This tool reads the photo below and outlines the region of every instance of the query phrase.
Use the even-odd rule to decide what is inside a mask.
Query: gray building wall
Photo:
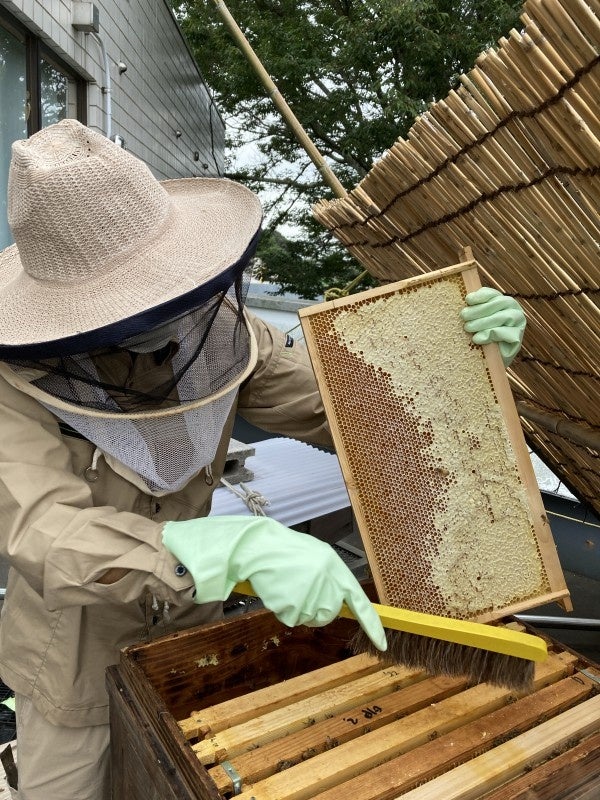
[[[107,55],[109,75],[107,79],[101,45],[93,34],[75,30],[72,26],[73,1],[65,0],[0,0],[0,6],[5,8],[88,82],[87,125],[107,134],[107,100],[112,108],[112,133],[122,137],[128,150],[146,162],[158,179],[215,175],[223,171],[224,124],[166,0],[95,0],[99,15],[99,36]],[[119,72],[119,62],[127,66],[126,72]]]

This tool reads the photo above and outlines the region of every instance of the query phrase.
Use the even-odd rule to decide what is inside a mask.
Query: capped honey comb
[[[466,293],[480,287],[475,261],[468,262],[300,311],[300,317],[346,484],[381,603],[456,618],[487,621],[555,599],[569,609],[568,594],[497,345],[477,347],[463,329],[460,314]]]

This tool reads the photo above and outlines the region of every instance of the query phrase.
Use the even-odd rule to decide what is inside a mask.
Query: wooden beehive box
[[[553,642],[548,661],[537,666],[534,693],[517,697],[509,691],[483,684],[470,688],[458,679],[432,677],[402,668],[383,667],[369,655],[352,656],[347,644],[357,623],[340,619],[325,628],[285,628],[267,611],[258,611],[124,649],[120,664],[108,670],[107,683],[110,697],[114,800],[220,800],[238,795],[241,800],[362,800],[462,800],[480,798],[487,800],[590,800],[600,793],[600,669]]]

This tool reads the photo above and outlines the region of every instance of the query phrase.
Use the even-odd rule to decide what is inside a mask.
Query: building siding
[[[95,4],[99,11],[99,35],[106,50],[109,64],[112,133],[122,137],[128,150],[146,162],[158,179],[217,175],[223,172],[224,124],[166,0],[98,0]],[[101,48],[95,36],[72,28],[72,3],[68,0],[0,0],[0,4],[36,35],[59,57],[88,82],[87,125],[103,133],[107,132],[106,95],[103,91],[107,84]],[[119,61],[127,65],[126,73],[119,74]]]

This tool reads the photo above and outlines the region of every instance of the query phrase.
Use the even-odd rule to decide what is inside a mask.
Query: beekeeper
[[[11,565],[0,630],[0,677],[16,694],[19,789],[20,800],[103,800],[110,796],[108,709],[103,675],[122,647],[219,617],[222,602],[238,580],[249,579],[265,604],[287,625],[325,625],[346,601],[376,646],[385,648],[383,628],[354,577],[330,546],[264,517],[209,517],[211,495],[221,476],[236,412],[263,429],[318,444],[332,444],[307,354],[288,337],[248,314],[244,307],[249,265],[261,231],[261,207],[253,192],[227,179],[195,178],[158,182],[141,161],[77,121],[65,120],[13,145],[8,192],[8,217],[16,243],[0,253],[0,466],[1,554]],[[519,350],[525,320],[517,302],[490,289],[469,298],[475,340],[501,339],[507,361]]]

